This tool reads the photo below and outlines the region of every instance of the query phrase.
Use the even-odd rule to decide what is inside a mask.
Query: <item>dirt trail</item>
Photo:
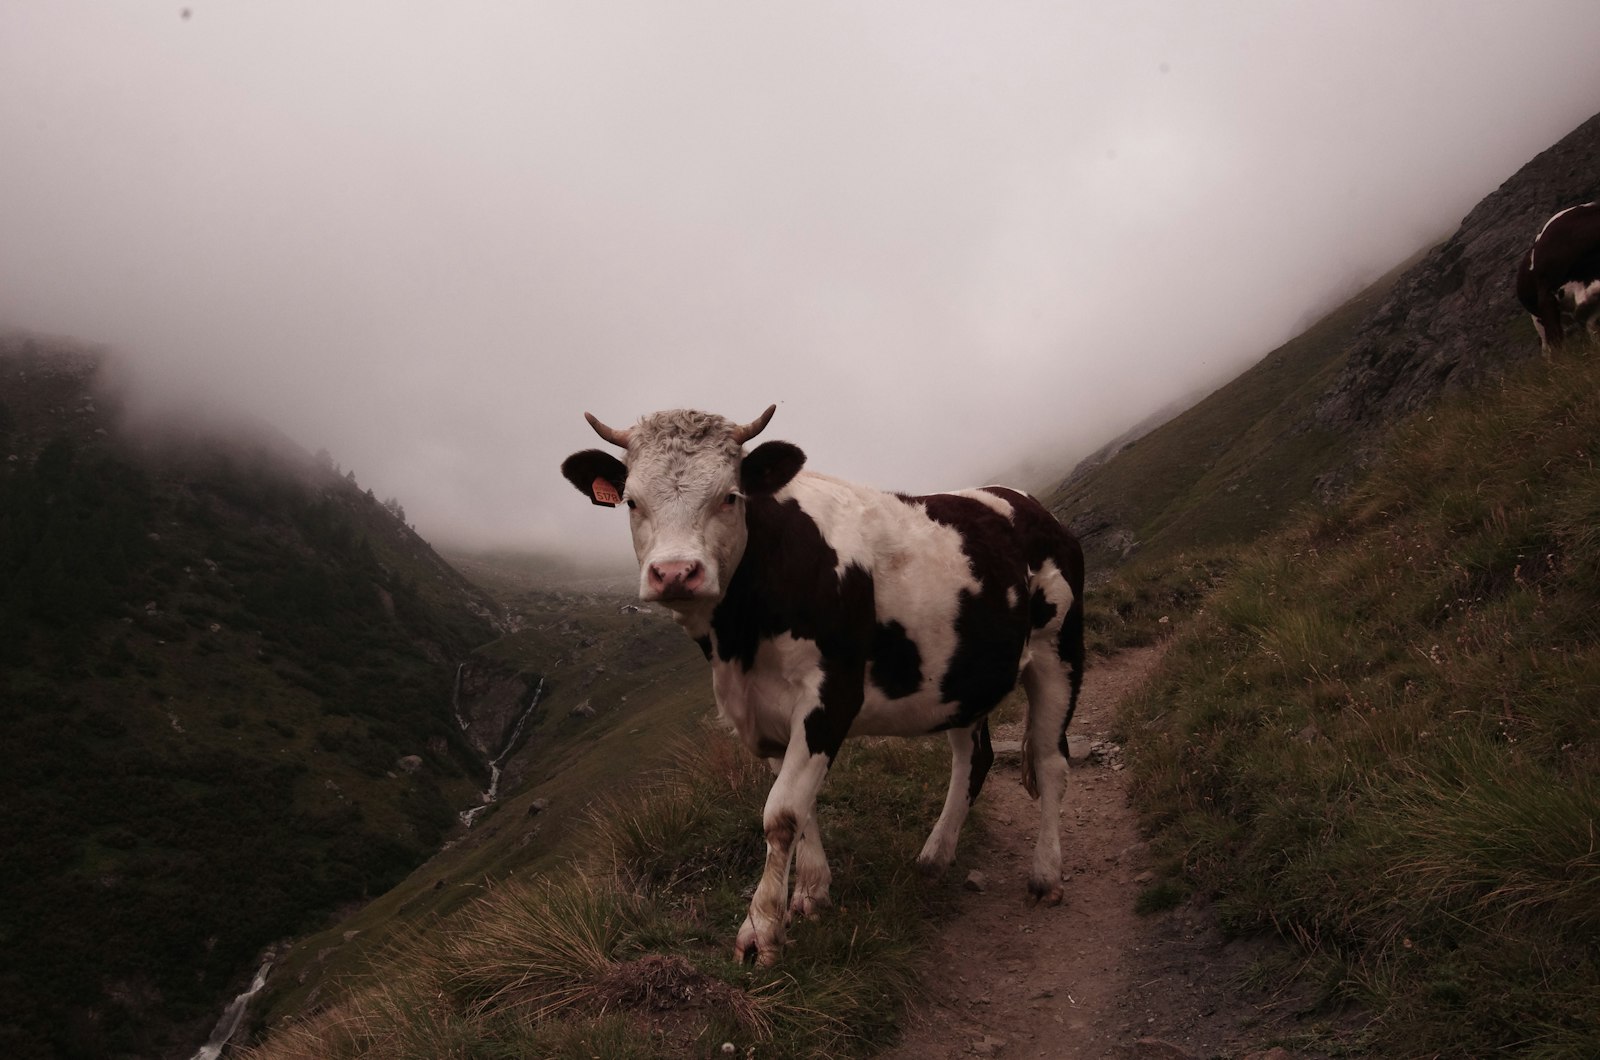
[[[904,1040],[884,1057],[900,1060],[978,1056],[1179,1060],[1220,1056],[1290,1056],[1255,1043],[1268,1036],[1265,1026],[1291,1002],[1245,995],[1234,981],[1261,955],[1264,944],[1227,943],[1205,910],[1189,906],[1145,917],[1132,909],[1149,869],[1147,848],[1140,840],[1117,747],[1106,745],[1119,700],[1141,685],[1160,659],[1160,647],[1127,652],[1091,665],[1072,727],[1074,750],[1062,822],[1064,904],[1057,908],[1030,908],[1023,899],[1039,811],[1020,786],[1017,754],[999,755],[978,802],[989,826],[969,863],[988,877],[984,892],[963,891],[959,910],[935,939],[926,976],[932,996],[911,1018]],[[1020,738],[1016,726],[999,726],[996,743]],[[1102,743],[1093,756],[1078,753],[1092,743]]]

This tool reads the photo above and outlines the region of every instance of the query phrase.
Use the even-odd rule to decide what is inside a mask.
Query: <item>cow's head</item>
[[[585,417],[601,438],[625,450],[625,462],[606,451],[586,450],[569,456],[562,464],[563,475],[596,504],[627,504],[635,551],[640,563],[640,597],[683,612],[717,603],[743,556],[747,540],[746,499],[774,493],[788,483],[804,464],[804,454],[789,442],[767,442],[746,455],[742,446],[764,428],[776,409],[771,405],[762,415],[742,426],[713,414],[689,410],[664,411],[644,417],[632,428],[617,431],[586,412]]]

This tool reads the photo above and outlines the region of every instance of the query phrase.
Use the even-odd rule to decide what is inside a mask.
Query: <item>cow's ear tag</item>
[[[591,488],[592,503],[602,506],[615,507],[621,502],[621,497],[613,485],[602,477],[596,477],[593,482]]]

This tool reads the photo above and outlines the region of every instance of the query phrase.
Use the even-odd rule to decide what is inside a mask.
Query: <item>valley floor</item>
[[[1300,1057],[1302,1053],[1269,1052],[1267,1043],[1294,1032],[1286,1025],[1298,1000],[1240,984],[1269,947],[1269,942],[1226,941],[1209,910],[1192,903],[1143,917],[1133,907],[1150,865],[1110,731],[1119,701],[1142,684],[1160,659],[1160,646],[1121,653],[1090,667],[1074,726],[1074,752],[1062,828],[1066,901],[1058,908],[1030,908],[1023,899],[1039,811],[1021,787],[1016,752],[999,754],[978,803],[988,823],[972,860],[987,878],[985,891],[964,890],[956,915],[941,927],[923,976],[931,995],[911,1016],[905,1038],[883,1057],[893,1060],[925,1060],[977,1056],[1178,1060],[1215,1057]],[[998,749],[1020,738],[1019,727],[1005,724],[994,731]],[[1096,742],[1101,745],[1091,757],[1080,752]]]

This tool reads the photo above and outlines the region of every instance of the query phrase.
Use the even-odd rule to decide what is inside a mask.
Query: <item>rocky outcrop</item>
[[[475,655],[459,668],[455,697],[455,713],[471,745],[488,761],[500,756],[513,730],[525,711],[540,682],[540,675],[515,668]]]
[[[1544,222],[1563,207],[1600,198],[1600,115],[1595,115],[1555,145],[1533,158],[1472,210],[1455,233],[1404,274],[1381,305],[1358,330],[1339,378],[1315,408],[1319,424],[1338,430],[1366,433],[1429,403],[1446,390],[1475,384],[1498,370],[1509,347],[1523,356],[1536,356],[1540,346],[1514,295],[1515,267]],[[1510,327],[1513,343],[1502,342]]]

